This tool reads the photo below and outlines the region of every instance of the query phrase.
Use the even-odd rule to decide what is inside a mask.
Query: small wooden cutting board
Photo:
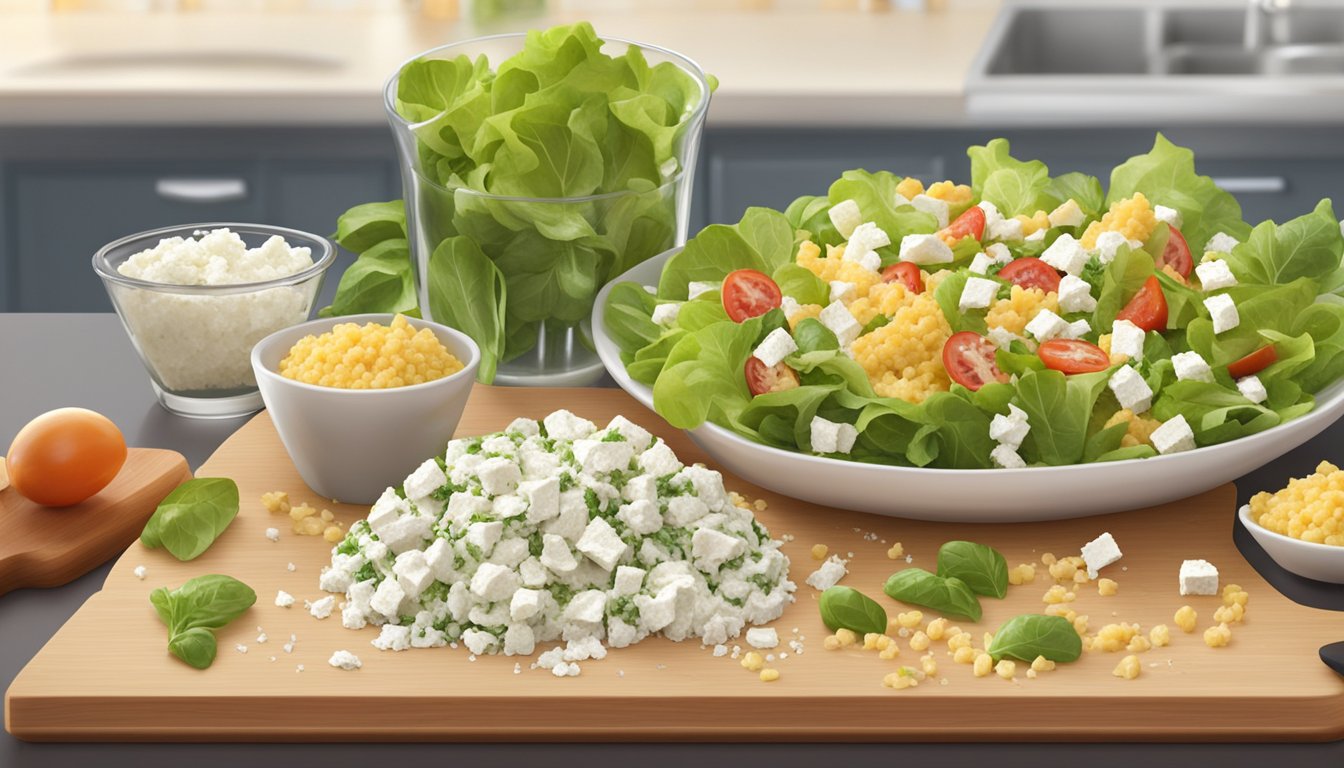
[[[109,485],[92,498],[70,507],[50,508],[30,502],[8,485],[4,464],[0,461],[0,556],[0,595],[19,588],[57,586],[70,582],[123,551],[138,536],[159,502],[192,474],[184,457],[175,451],[132,447],[121,470]]]
[[[1317,648],[1341,636],[1342,615],[1297,605],[1269,586],[1238,552],[1232,538],[1236,496],[1231,484],[1161,508],[1042,523],[959,525],[863,515],[785,498],[725,474],[726,487],[768,504],[757,516],[789,555],[798,598],[776,622],[778,681],[765,683],[729,655],[718,657],[697,642],[653,638],[582,665],[581,676],[562,679],[530,666],[534,657],[471,656],[465,647],[381,652],[369,645],[379,631],[343,629],[339,613],[320,621],[304,610],[304,601],[322,598],[317,581],[332,547],[320,537],[293,535],[288,516],[267,513],[259,497],[276,489],[329,509],[347,525],[365,516],[369,508],[325,503],[305,488],[264,411],[226,441],[199,472],[236,479],[241,492],[241,513],[206,553],[186,564],[133,541],[104,584],[18,675],[6,694],[6,728],[19,739],[42,741],[682,741],[842,740],[885,741],[1202,741],[1331,740],[1344,737],[1344,680],[1319,662]],[[1116,621],[1172,625],[1175,609],[1189,603],[1199,612],[1198,633],[1186,634],[1172,626],[1172,644],[1141,653],[1142,675],[1127,681],[1110,674],[1124,654],[1088,651],[1079,661],[1029,680],[1021,663],[1014,680],[974,676],[970,666],[954,662],[944,641],[931,646],[938,673],[915,689],[884,689],[881,678],[901,665],[919,665],[919,653],[902,637],[900,656],[888,662],[860,649],[825,651],[816,591],[803,582],[819,564],[810,553],[815,543],[851,560],[843,584],[867,591],[893,616],[908,609],[880,592],[885,577],[908,562],[889,559],[887,549],[899,540],[916,567],[932,568],[939,545],[952,538],[980,541],[1002,550],[1010,565],[1040,561],[1042,553],[1071,554],[1104,530],[1113,533],[1125,556],[1103,573],[1119,582],[1118,595],[1101,597],[1095,583],[1077,586],[1073,608],[1089,617],[1089,632]],[[502,429],[517,416],[537,418],[562,407],[601,424],[620,413],[665,438],[684,462],[711,461],[691,440],[619,390],[477,387],[457,431],[467,436]],[[218,632],[219,656],[208,670],[193,670],[168,654],[165,628],[148,601],[150,591],[208,573],[228,573],[255,588],[259,599],[244,615]],[[1184,558],[1205,558],[1217,564],[1225,583],[1238,583],[1250,592],[1249,613],[1226,648],[1208,649],[1200,637],[1222,600],[1178,595],[1177,572]],[[1005,600],[985,599],[982,622],[956,622],[977,639],[1015,614],[1041,612],[1050,580],[1042,567],[1031,584],[1011,587]],[[332,668],[327,659],[342,648],[354,652],[364,664],[354,672]],[[893,509],[920,503],[893,487]],[[277,589],[299,599],[291,608],[276,606]]]

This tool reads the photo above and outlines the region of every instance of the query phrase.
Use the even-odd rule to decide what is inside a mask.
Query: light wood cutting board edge
[[[800,582],[815,565],[806,552],[815,541],[830,541],[833,551],[861,550],[849,582],[860,587],[896,566],[879,558],[885,544],[861,542],[851,526],[885,533],[897,529],[920,565],[930,564],[937,542],[951,537],[948,526],[825,510],[780,497],[733,479],[729,486],[772,505],[761,516],[776,536],[793,531],[791,577],[800,584],[797,601],[775,627],[801,626],[808,637],[807,668],[802,657],[781,663],[782,681],[763,685],[728,659],[711,659],[693,644],[653,640],[586,664],[583,677],[562,681],[508,675],[514,659],[483,657],[476,663],[463,663],[463,650],[378,653],[359,640],[348,643],[366,662],[357,674],[313,667],[328,695],[281,690],[202,690],[186,699],[170,691],[128,698],[50,662],[58,656],[76,663],[85,648],[62,636],[72,626],[124,613],[126,587],[139,584],[129,572],[144,555],[135,543],[114,567],[105,590],[94,596],[16,680],[5,700],[9,731],[26,740],[283,741],[611,741],[689,739],[707,741],[1104,741],[1135,738],[1150,741],[1326,741],[1344,737],[1344,684],[1315,659],[1314,649],[1339,627],[1339,615],[1297,605],[1270,588],[1241,557],[1231,540],[1234,499],[1229,485],[1171,508],[1056,523],[958,528],[957,536],[988,540],[1032,530],[1042,536],[1017,537],[1046,548],[1108,528],[1117,532],[1132,572],[1119,575],[1121,619],[1153,619],[1123,616],[1156,552],[1137,542],[1139,522],[1154,530],[1154,542],[1188,542],[1217,528],[1218,558],[1227,582],[1236,581],[1252,590],[1252,613],[1227,650],[1204,650],[1197,635],[1176,635],[1177,672],[1147,669],[1139,681],[1117,681],[1107,673],[1121,655],[1087,656],[1075,666],[1020,685],[969,678],[969,670],[940,655],[939,664],[954,685],[894,692],[876,685],[884,670],[870,653],[823,651],[814,591]],[[670,429],[628,397],[615,390],[512,390],[477,386],[459,434],[481,433],[504,425],[481,411],[506,407],[508,415],[539,416],[560,405],[592,417],[619,411],[663,435],[682,456],[702,456],[685,435]],[[257,657],[232,654],[231,644],[270,619],[265,610],[221,632],[220,676]],[[406,683],[437,678],[448,684],[458,679],[485,684],[470,696],[405,695]],[[202,469],[206,474],[243,440],[274,431],[263,413],[230,438]],[[277,518],[251,519],[245,507],[239,540],[260,547],[259,527]],[[165,656],[157,673],[184,680],[195,674]],[[987,604],[982,629],[993,629],[1007,606]],[[612,694],[613,667],[628,669],[625,686]],[[1003,550],[1014,565],[1028,556],[1016,542]],[[637,669],[653,658],[669,661],[666,672]],[[772,520],[792,505],[796,519],[785,525]],[[353,633],[303,617],[325,633]],[[167,721],[160,719],[186,704],[191,712]],[[342,519],[358,519],[363,510],[342,509]],[[1048,586],[1040,577],[1029,590],[1032,595]],[[906,649],[901,663],[914,663],[918,655]],[[1201,630],[1213,607],[1201,605]],[[262,467],[267,461],[254,456],[243,463]],[[160,632],[150,613],[139,620]],[[302,642],[310,641],[316,630],[303,628]],[[299,540],[285,529],[282,544]],[[1163,574],[1175,552],[1164,552]],[[258,608],[270,597],[260,586]]]

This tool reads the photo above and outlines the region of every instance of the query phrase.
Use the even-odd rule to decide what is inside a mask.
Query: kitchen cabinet
[[[353,204],[401,197],[399,175],[390,134],[384,127],[324,127],[296,128],[120,128],[0,129],[0,311],[100,311],[110,309],[105,294],[88,263],[95,250],[111,239],[145,229],[195,221],[256,220],[326,234],[333,231],[336,217]],[[1011,140],[1016,157],[1043,159],[1055,173],[1077,170],[1107,178],[1116,162],[1149,149],[1157,128],[1000,128],[990,127],[896,130],[821,128],[710,128],[703,137],[690,220],[692,234],[708,223],[737,221],[749,205],[782,208],[798,195],[822,193],[846,169],[888,170],[926,180],[970,178],[966,147],[1002,135]],[[1174,142],[1195,148],[1199,171],[1216,177],[1237,195],[1248,221],[1283,220],[1308,212],[1321,198],[1337,193],[1344,175],[1344,152],[1334,126],[1265,127],[1212,125],[1177,127],[1166,132]],[[341,252],[320,301],[329,302],[341,271],[354,257]]]

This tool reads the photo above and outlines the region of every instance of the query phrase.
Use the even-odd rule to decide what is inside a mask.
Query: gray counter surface
[[[1262,767],[1271,761],[1298,766],[1344,766],[1344,741],[1322,744],[704,744],[328,744],[27,744],[0,732],[0,768],[22,768],[191,766],[198,767],[425,764],[513,765],[535,762],[550,766],[630,763],[648,767],[699,764],[810,765],[865,765],[911,761],[924,765],[1038,766],[1061,760],[1088,767],[1177,764]],[[0,314],[0,446],[6,446],[20,427],[36,414],[61,406],[84,406],[105,413],[121,427],[130,445],[175,449],[197,466],[246,419],[199,421],[174,417],[156,404],[145,374],[116,317],[109,314]],[[70,584],[47,590],[20,590],[0,597],[0,686],[5,687],[73,612],[104,582],[109,563]],[[1239,502],[1258,489],[1279,487],[1290,477],[1309,473],[1323,457],[1338,461],[1344,435],[1343,421],[1310,442],[1237,481]],[[1344,589],[1301,579],[1279,569],[1235,522],[1234,510],[1228,510],[1228,523],[1242,552],[1269,582],[1299,603],[1344,611]],[[1344,641],[1344,615],[1340,618],[1340,639]]]

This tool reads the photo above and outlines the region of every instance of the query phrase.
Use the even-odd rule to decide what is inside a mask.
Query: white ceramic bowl
[[[479,347],[466,335],[444,325],[409,317],[412,326],[431,329],[448,350],[464,364],[463,369],[449,376],[421,384],[388,389],[354,390],[312,385],[285,378],[276,371],[293,344],[308,334],[322,334],[338,323],[391,323],[392,314],[367,314],[327,318],[297,325],[269,335],[252,348],[251,360],[265,405],[288,453],[306,483],[320,496],[346,503],[371,504],[387,487],[397,485],[425,460],[443,452],[457,426],[473,384],[480,361]]]
[[[1239,516],[1242,524],[1277,564],[1286,570],[1308,579],[1337,584],[1344,584],[1344,547],[1308,542],[1271,531],[1263,527],[1251,517],[1250,508],[1249,504],[1240,507]]]
[[[1104,463],[1018,469],[970,470],[913,468],[867,464],[804,454],[755,443],[711,422],[689,431],[690,437],[727,470],[764,488],[818,504],[904,518],[956,522],[1020,522],[1089,516],[1150,506],[1189,497],[1235,479],[1271,461],[1317,435],[1344,414],[1344,382],[1337,382],[1318,394],[1315,410],[1300,418],[1245,438],[1174,455]],[[603,322],[606,299],[614,283],[631,281],[654,286],[672,250],[635,267],[602,289],[596,301],[593,328],[598,352],[611,375],[622,388],[652,410],[652,389],[630,378],[620,359],[620,351]]]

